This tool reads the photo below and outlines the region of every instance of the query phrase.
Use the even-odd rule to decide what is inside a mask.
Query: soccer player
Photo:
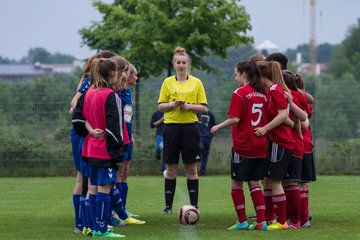
[[[300,229],[300,193],[299,184],[301,176],[301,169],[302,161],[304,154],[304,146],[302,132],[302,126],[301,122],[308,122],[307,115],[303,108],[307,103],[305,98],[297,89],[295,81],[295,74],[287,70],[283,72],[284,80],[287,86],[291,91],[292,98],[289,97],[290,109],[289,115],[290,119],[294,122],[294,126],[292,129],[293,138],[295,142],[295,147],[292,153],[288,168],[290,169],[291,175],[290,174],[286,176],[283,185],[286,196],[287,202],[287,212],[288,224],[290,229]]]
[[[264,195],[266,210],[266,221],[272,221],[274,216],[273,207],[275,208],[275,212],[277,217],[277,221],[267,227],[268,230],[288,229],[288,225],[286,221],[286,197],[282,186],[282,182],[288,173],[289,160],[291,159],[291,153],[294,148],[294,141],[292,138],[291,128],[284,123],[288,117],[289,102],[288,97],[284,91],[288,92],[291,98],[290,91],[284,82],[279,63],[273,61],[269,62],[263,61],[258,61],[257,64],[262,80],[265,84],[265,87],[268,91],[268,109],[269,123],[262,127],[255,128],[255,134],[260,137],[268,134],[269,138],[268,147],[268,161],[267,159],[268,170],[267,177],[264,182]]]
[[[163,160],[166,165],[166,169],[164,173],[165,183],[165,202],[166,206],[162,213],[167,214],[171,214],[176,185],[176,178],[178,174],[178,166],[180,152],[185,166],[185,170],[187,178],[187,185],[191,205],[198,207],[198,194],[199,184],[197,170],[197,164],[201,159],[199,145],[199,132],[197,124],[197,113],[205,112],[207,108],[207,101],[204,87],[200,80],[189,74],[190,64],[190,57],[184,48],[177,47],[175,50],[172,61],[173,66],[176,71],[175,75],[165,79],[162,85],[158,101],[158,110],[164,113],[164,123],[165,125],[163,135],[164,144],[163,155]]]
[[[101,58],[93,60],[91,67],[91,86],[84,97],[80,98],[78,106],[82,108],[82,115],[87,122],[96,129],[106,130],[104,137],[100,139],[88,134],[85,139],[82,152],[83,157],[89,161],[91,168],[91,184],[97,186],[95,214],[95,219],[92,234],[95,237],[124,237],[124,235],[116,234],[108,230],[107,224],[109,217],[111,201],[110,192],[116,180],[116,169],[122,162],[124,158],[122,152],[124,146],[121,134],[121,125],[118,105],[115,92],[111,87],[116,85],[117,79],[117,66],[114,60]]]
[[[300,183],[300,219],[302,228],[306,228],[310,227],[309,204],[309,183],[316,181],[316,172],[315,167],[314,156],[313,152],[314,146],[312,140],[311,128],[308,124],[302,128],[302,132],[304,145],[304,156],[302,160],[301,185]],[[312,108],[311,104],[315,103],[314,102],[314,98],[305,90],[305,84],[303,79],[301,75],[296,74],[296,80],[297,86],[300,92],[306,97],[307,103],[307,108],[305,107],[308,117],[308,118],[312,118]],[[301,124],[306,124],[305,122]]]
[[[133,86],[136,84],[137,76],[137,70],[134,65],[133,66],[130,62],[129,67],[129,74],[127,84],[123,90],[118,92],[119,97],[120,96],[122,104],[122,108],[124,115],[124,119],[126,126],[127,131],[131,142],[127,146],[127,148],[124,153],[125,160],[126,160],[123,168],[119,168],[116,185],[116,188],[119,190],[124,207],[126,209],[127,198],[128,192],[128,185],[127,180],[130,169],[130,163],[133,157],[133,150],[135,146],[135,142],[132,133],[132,121],[133,115],[132,98],[131,91],[129,87],[130,85]],[[132,217],[139,217],[139,215],[134,214],[127,212],[128,215]],[[134,222],[130,221],[129,224],[131,224]],[[140,221],[144,224],[146,222]],[[137,219],[131,219],[135,221]],[[135,224],[141,224],[139,222]]]
[[[232,136],[233,142],[231,166],[232,189],[231,194],[236,212],[239,220],[228,230],[240,230],[249,229],[249,226],[245,211],[245,199],[243,189],[243,182],[247,182],[249,187],[251,196],[256,214],[256,221],[250,227],[253,230],[267,230],[267,225],[265,219],[265,207],[263,193],[258,182],[264,178],[266,168],[267,142],[266,136],[255,136],[255,128],[266,126],[267,120],[267,98],[265,94],[265,90],[262,86],[260,76],[254,61],[242,61],[237,64],[235,70],[235,79],[241,87],[237,89],[233,92],[228,114],[228,119],[212,128],[211,131],[214,135],[220,129],[225,127],[232,126]]]

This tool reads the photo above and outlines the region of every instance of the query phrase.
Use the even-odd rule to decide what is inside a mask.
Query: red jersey
[[[278,114],[278,110],[285,110],[283,109],[289,110],[289,105],[287,97],[283,89],[278,84],[274,84],[270,86],[268,93],[268,108],[269,122],[273,120]],[[283,123],[269,131],[268,132],[269,138],[274,142],[287,149],[294,150],[294,141],[292,135],[291,128]]]
[[[304,144],[303,139],[299,131],[301,130],[294,127],[292,130],[293,138],[295,142],[295,147],[292,153],[292,155],[300,158],[303,158],[304,152]],[[295,104],[300,108],[304,111],[303,107],[307,107],[307,103],[305,98],[301,93],[297,91],[291,90],[291,92],[293,99],[294,104]],[[291,119],[296,119],[295,113],[294,113],[292,109],[290,109],[290,111],[289,115]]]
[[[256,137],[254,128],[266,126],[267,122],[267,98],[265,94],[256,91],[250,84],[246,84],[246,85],[238,89],[233,92],[228,114],[229,117],[235,117],[241,120],[236,124],[232,125],[232,130],[233,148],[235,152],[241,156],[251,158],[263,158],[267,156],[267,141],[266,136]]]

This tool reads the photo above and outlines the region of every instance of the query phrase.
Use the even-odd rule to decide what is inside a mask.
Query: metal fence
[[[70,141],[71,120],[68,112],[70,101],[75,92],[78,76],[60,75],[50,75],[40,79],[15,83],[0,81],[0,176],[48,176],[59,175],[66,176],[75,174]],[[311,123],[315,145],[315,150],[317,169],[319,173],[337,173],[356,174],[360,173],[360,93],[360,85],[359,81],[343,80],[333,81],[325,79],[307,80],[307,87],[315,98],[314,112]],[[156,109],[159,90],[164,77],[159,77],[146,80],[142,80],[139,84],[138,104],[134,104],[134,114],[133,123],[136,146],[130,174],[160,174],[161,162],[155,158],[155,130],[150,128],[150,122],[152,114]],[[226,115],[233,90],[238,88],[234,80],[221,78],[217,75],[195,72],[193,74],[203,80],[206,91],[210,109],[215,115],[217,123],[226,119]],[[230,128],[221,130],[213,139],[208,164],[208,174],[217,174],[229,172],[230,160],[230,150],[232,145]],[[132,89],[133,99],[137,99],[135,89]]]

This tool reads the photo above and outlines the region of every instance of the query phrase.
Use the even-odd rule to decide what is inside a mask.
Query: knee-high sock
[[[86,221],[88,225],[87,224],[87,228],[93,229],[92,218],[91,219],[90,209],[89,198],[86,198],[85,203],[85,208],[86,216],[87,220]]]
[[[125,209],[126,209],[126,205],[128,192],[128,186],[127,182],[122,182],[120,183],[121,187],[119,190],[121,195],[121,197],[122,201]]]
[[[187,186],[190,200],[191,205],[198,207],[198,193],[199,183],[198,179],[193,180],[189,180],[188,178],[187,182]]]
[[[247,220],[246,216],[245,207],[245,200],[244,196],[243,189],[239,188],[233,188],[231,192],[231,194],[235,210],[237,214],[239,223],[241,223]]]
[[[174,196],[176,188],[176,179],[166,179],[165,177],[165,188],[164,186],[165,194],[165,199],[166,207],[171,209],[172,208]]]
[[[103,233],[107,232],[107,226],[109,217],[108,214],[109,214],[110,202],[111,200],[109,194],[100,192],[98,192],[96,196],[96,227],[94,228]]]
[[[286,195],[284,194],[277,194],[279,195],[274,195],[273,194],[272,199],[274,206],[275,212],[277,216],[277,222],[281,223],[279,224],[284,224],[286,221]]]
[[[90,225],[93,227],[90,229],[97,231],[95,222],[96,222],[95,217],[96,219],[96,195],[92,194],[90,194],[89,197],[89,202],[88,200],[89,206],[90,221]]]
[[[262,191],[259,185],[255,186],[253,186],[250,188],[250,192],[254,207],[257,217],[257,222],[260,223],[264,221],[265,221],[265,209],[264,196]]]
[[[83,226],[82,211],[81,205],[80,202],[80,194],[73,194],[73,202],[75,217],[75,225],[78,229],[82,230]]]
[[[308,211],[309,213],[308,206],[308,190],[307,185],[302,191],[301,189],[300,196],[300,218],[301,222],[307,222],[309,220],[309,216]]]
[[[87,228],[89,227],[88,221],[86,208],[85,204],[86,200],[86,197],[82,196],[80,198],[81,211],[83,223],[83,226]]]
[[[265,217],[266,221],[273,221],[274,219],[274,211],[272,199],[272,190],[270,188],[266,188],[265,190],[264,188],[264,193],[265,211]]]
[[[287,209],[286,209],[288,220],[290,220],[291,223],[298,223],[300,219],[300,194],[299,187],[297,184],[293,184],[288,186],[283,190],[285,190],[286,198],[286,203]]]
[[[128,216],[123,205],[122,198],[121,200],[121,195],[118,189],[116,188],[115,187],[111,193],[111,205],[114,210],[118,215],[121,218],[119,219],[125,220]]]

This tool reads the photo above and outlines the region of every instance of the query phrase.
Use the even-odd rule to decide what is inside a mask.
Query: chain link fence
[[[79,76],[60,74],[50,75],[30,81],[14,82],[0,80],[0,176],[67,176],[75,174],[72,156],[70,138],[71,118],[68,112],[71,99],[75,92]],[[311,124],[315,145],[315,157],[318,173],[323,174],[360,174],[360,93],[360,82],[349,80],[332,81],[320,78],[315,80],[306,80],[307,88],[315,98],[314,112]],[[134,103],[133,131],[136,144],[131,170],[132,175],[160,174],[161,162],[155,158],[156,143],[155,129],[150,129],[150,121],[153,113],[157,107],[157,101],[160,87],[165,76],[145,80],[141,79],[137,89],[132,88]],[[238,86],[231,76],[221,77],[217,75],[196,71],[192,74],[202,79],[207,95],[210,110],[214,113],[217,123],[225,120],[232,93]],[[220,131],[212,141],[207,170],[207,174],[217,174],[228,173],[230,168],[231,129],[227,128]]]

